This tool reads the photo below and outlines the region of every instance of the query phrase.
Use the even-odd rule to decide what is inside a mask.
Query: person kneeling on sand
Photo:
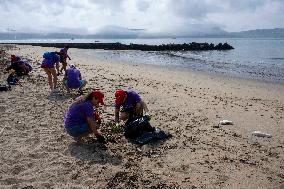
[[[125,91],[120,89],[115,92],[115,119],[116,125],[118,125],[120,120],[120,119],[127,122],[129,120],[130,120],[143,116],[143,110],[146,112],[144,113],[148,112],[148,109],[146,104],[136,92],[131,90]],[[122,105],[122,109],[120,111],[120,109]],[[120,117],[119,114],[119,113],[121,113]]]
[[[70,93],[70,89],[78,89],[80,94],[84,93],[83,92],[82,90],[84,86],[85,86],[87,82],[84,80],[82,80],[81,74],[79,70],[79,69],[76,68],[74,64],[71,64],[67,70],[66,69],[64,80],[63,82],[65,87],[66,87],[68,93]]]
[[[58,92],[59,90],[57,88],[57,76],[55,68],[55,63],[56,65],[57,70],[59,66],[59,56],[54,52],[45,52],[43,55],[43,60],[41,66],[46,73],[48,77],[48,81],[50,86],[51,91],[54,92]]]
[[[104,105],[103,98],[104,100],[104,95],[101,91],[97,90],[94,90],[89,94],[76,100],[69,108],[65,114],[64,119],[65,128],[69,135],[71,135],[74,139],[75,140],[79,142],[85,137],[93,133],[96,137],[99,142],[104,143],[106,142],[106,140],[103,136],[98,130],[100,126],[100,125],[99,121],[95,121],[95,117],[97,112],[95,108],[98,108],[100,104]]]
[[[32,71],[32,66],[26,61],[28,60],[22,60],[19,56],[13,55],[11,55],[11,65],[6,68],[6,71],[8,71],[12,69],[16,71],[15,72],[17,76],[28,75],[29,72]]]

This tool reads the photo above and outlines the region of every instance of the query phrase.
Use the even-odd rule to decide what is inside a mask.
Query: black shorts
[[[128,113],[128,118],[129,116],[128,120],[130,120],[134,118],[140,117],[144,114],[142,112],[142,115],[136,115],[134,109],[134,107],[130,107],[132,108],[122,108],[120,112],[123,112]]]
[[[128,117],[129,120],[133,118],[134,116],[134,108],[133,107],[131,108],[122,108],[120,112],[128,113],[129,119]]]

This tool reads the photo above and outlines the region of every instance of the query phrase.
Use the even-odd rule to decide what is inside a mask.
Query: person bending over
[[[6,69],[6,71],[12,70],[11,69],[15,70],[16,75],[19,76],[28,75],[28,73],[32,70],[32,66],[25,60],[22,60],[19,56],[13,55],[11,55],[11,62],[10,67],[9,65]]]
[[[58,92],[57,85],[57,76],[55,68],[55,63],[57,68],[58,68],[59,60],[59,56],[54,52],[46,52],[45,54],[44,52],[43,58],[44,58],[42,62],[41,66],[47,75],[48,76],[48,80],[50,88],[52,92]]]

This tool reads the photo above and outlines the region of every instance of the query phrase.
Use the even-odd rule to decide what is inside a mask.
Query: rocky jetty
[[[68,43],[68,44],[70,48],[89,49],[95,49],[116,50],[131,50],[152,51],[197,51],[218,50],[229,50],[234,49],[232,46],[227,43],[220,43],[216,45],[212,43],[201,43],[191,42],[193,43],[175,44],[166,44],[158,45],[136,44],[132,44],[132,43],[128,45],[127,44],[115,43]],[[65,43],[15,43],[13,44],[28,45],[37,46],[48,47],[52,47],[61,48],[67,44]]]

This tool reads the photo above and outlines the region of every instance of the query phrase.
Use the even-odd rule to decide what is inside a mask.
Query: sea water
[[[121,51],[93,49],[84,51],[88,56],[94,56],[103,59],[107,58],[113,60],[124,61],[135,64],[147,64],[165,66],[173,68],[195,70],[209,73],[226,75],[244,78],[275,82],[280,83],[284,83],[284,38],[277,39],[249,38],[179,38],[173,39],[169,38],[167,39],[94,39],[56,40],[22,40],[21,42],[43,42],[80,43],[99,42],[103,43],[116,42],[127,44],[133,43],[140,44],[150,44],[154,45],[174,43],[179,43],[204,42],[217,44],[226,42],[234,47],[236,49],[224,51],[176,51],[162,51],[158,52],[148,51]],[[5,41],[8,42],[18,42],[20,41]]]

